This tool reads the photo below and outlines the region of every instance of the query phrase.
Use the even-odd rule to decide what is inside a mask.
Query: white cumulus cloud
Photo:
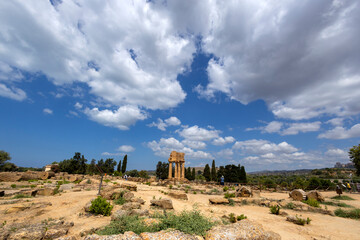
[[[135,148],[130,145],[124,145],[120,146],[117,150],[122,152],[126,152],[126,153],[135,151]]]
[[[344,127],[340,126],[338,126],[319,135],[318,138],[333,139],[344,139],[360,137],[360,124],[355,124],[349,129],[345,129]]]

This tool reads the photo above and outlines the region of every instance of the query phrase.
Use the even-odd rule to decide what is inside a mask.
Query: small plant
[[[226,193],[225,192],[224,197],[228,199],[230,198],[234,198],[235,197],[235,193]]]
[[[169,189],[172,189],[173,187],[174,186],[170,184],[169,187]]]
[[[237,216],[237,221],[240,221],[244,219],[248,219],[246,218],[248,217],[243,214],[239,215],[241,216]]]
[[[90,211],[91,212],[96,214],[100,214],[105,216],[109,216],[113,207],[108,201],[100,196],[91,202]]]
[[[154,195],[153,197],[154,201],[156,198]]]
[[[234,200],[230,198],[227,200],[229,200],[229,204],[230,206],[234,206],[235,204]]]
[[[60,185],[56,185],[58,186],[54,189],[54,192],[53,190],[54,195],[59,193],[59,189]]]
[[[14,199],[27,198],[31,198],[31,196],[22,194],[18,194],[13,197],[11,198]]]
[[[34,188],[38,185],[30,185],[31,188]]]
[[[93,182],[89,179],[87,179],[86,184],[91,184]]]
[[[32,179],[28,180],[29,183],[34,182],[39,180],[36,179]]]
[[[241,201],[242,206],[243,205],[248,205],[249,204],[248,200],[244,199]]]
[[[186,188],[185,193],[188,193],[188,190]]]
[[[233,190],[235,190],[235,187],[233,186],[230,188]]]
[[[109,183],[111,181],[109,179],[105,179],[104,181],[105,183]]]
[[[11,188],[16,188],[18,186],[15,184],[11,184]]]
[[[114,200],[114,203],[118,205],[122,205],[127,202],[126,201],[123,197],[121,197],[117,198],[119,199]]]
[[[119,183],[116,182],[111,182],[115,185]]]
[[[234,213],[230,213],[229,216],[229,220],[231,223],[235,223],[237,220]]]
[[[290,202],[286,204],[284,208],[289,209],[295,209],[296,207],[294,203]]]
[[[330,199],[341,200],[356,200],[348,196],[335,196]]]
[[[224,186],[226,187],[223,187],[223,191],[225,192],[228,191],[229,187],[228,186]]]
[[[197,194],[197,192],[195,191],[193,191],[193,194]]]
[[[320,206],[319,202],[316,200],[311,198],[307,200],[303,200],[302,202],[308,204],[310,206],[319,208]]]
[[[149,186],[151,186],[151,182],[146,182],[145,184]]]
[[[205,192],[202,190],[199,192],[202,194]]]
[[[320,203],[326,205],[335,206],[349,208],[354,208],[354,207],[345,203],[341,202],[336,202],[327,201]]]
[[[73,183],[78,184],[83,180],[76,180],[74,181],[73,182]]]
[[[295,223],[299,225],[306,225],[304,224],[308,221],[304,219],[299,217],[296,215],[296,219]]]
[[[309,224],[311,223],[309,222],[313,221],[308,217],[307,216],[306,223]]]
[[[277,206],[270,206],[270,211],[272,214],[279,215],[280,211],[280,206],[276,205]]]
[[[344,210],[340,208],[339,208],[334,211],[334,212],[336,216],[346,218],[356,219],[360,219],[360,209],[358,208],[350,210]]]

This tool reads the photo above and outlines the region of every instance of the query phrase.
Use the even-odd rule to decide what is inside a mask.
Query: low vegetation
[[[320,204],[317,200],[313,199],[310,198],[310,199],[302,201],[304,203],[308,204],[310,206],[319,208],[320,206]]]
[[[340,200],[356,200],[348,196],[333,196],[335,197],[331,197],[331,199]]]
[[[340,208],[339,208],[334,211],[334,212],[336,216],[346,218],[356,219],[360,219],[360,210],[359,208],[348,210],[344,210]]]
[[[29,198],[31,198],[31,196],[22,194],[18,194],[12,197],[12,199]]]
[[[113,206],[105,199],[100,196],[91,202],[90,211],[91,212],[96,214],[100,214],[106,216],[110,216]]]
[[[235,197],[235,193],[226,193],[225,192],[224,197],[228,199],[230,198],[234,198]]]
[[[192,234],[200,235],[204,236],[207,230],[214,226],[215,224],[196,210],[190,211],[183,211],[177,215],[173,213],[161,214],[157,214],[152,216],[160,221],[151,225],[145,225],[143,217],[135,216],[126,216],[118,218],[116,221],[112,221],[109,225],[102,229],[96,232],[100,235],[110,235],[123,233],[127,231],[132,231],[138,234],[145,232],[155,232],[171,228],[176,229],[185,233]]]
[[[326,202],[322,202],[321,204],[326,205],[335,206],[349,208],[354,208],[354,207],[345,203],[339,202],[325,201]]]
[[[280,213],[280,206],[276,205],[277,206],[272,206],[270,207],[270,211],[272,214],[279,215]]]

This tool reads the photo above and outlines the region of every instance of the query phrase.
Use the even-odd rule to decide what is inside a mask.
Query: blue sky
[[[128,169],[154,169],[157,161],[166,161],[172,150],[185,152],[186,166],[203,166],[215,159],[217,165],[242,164],[249,171],[331,167],[336,162],[348,162],[347,150],[360,142],[360,54],[359,3],[340,1],[280,1],[271,4],[266,1],[105,1],[89,1],[77,0],[45,1],[4,1],[0,3],[0,126],[0,148],[10,153],[14,163],[20,166],[41,167],[52,162],[70,158],[79,150],[88,160],[113,157],[118,162],[128,153]]]

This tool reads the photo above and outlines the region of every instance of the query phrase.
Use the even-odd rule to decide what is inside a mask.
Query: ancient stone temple
[[[181,179],[185,179],[185,162],[184,157],[185,153],[175,152],[177,151],[172,151],[168,160],[169,162],[169,172],[168,179],[176,179],[180,180]],[[175,164],[175,170],[174,177],[172,177],[173,163]]]

